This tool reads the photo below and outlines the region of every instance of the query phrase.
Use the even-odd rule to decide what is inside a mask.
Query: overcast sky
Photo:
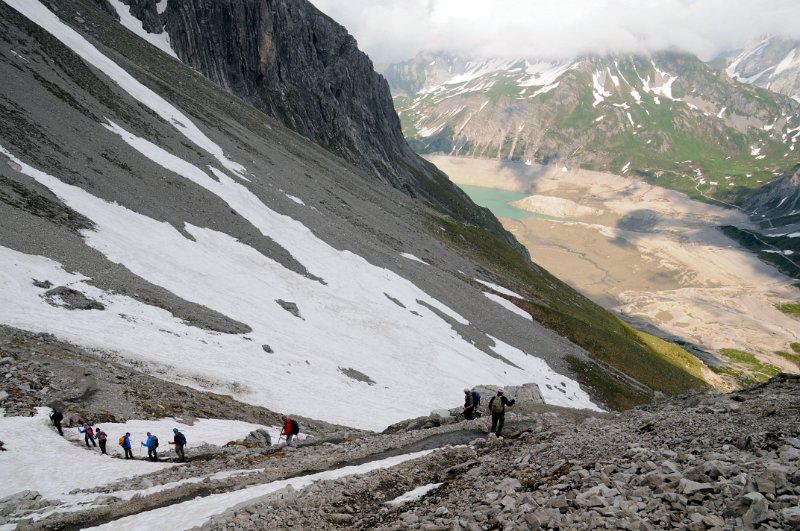
[[[694,53],[706,61],[723,52],[742,47],[767,33],[800,38],[800,0],[310,0],[321,10],[346,27],[357,39],[361,50],[367,52],[375,63],[397,62],[409,59],[421,50],[448,51],[465,55],[559,59],[584,53],[640,52],[677,48]]]

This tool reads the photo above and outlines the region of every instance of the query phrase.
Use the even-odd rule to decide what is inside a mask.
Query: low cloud
[[[800,39],[800,3],[796,0],[580,0],[350,0],[311,0],[317,7],[347,28],[376,63],[404,61],[424,50],[445,51],[464,55],[560,59],[588,53],[640,53],[669,49],[688,50],[706,61],[724,52],[744,47],[766,33]]]

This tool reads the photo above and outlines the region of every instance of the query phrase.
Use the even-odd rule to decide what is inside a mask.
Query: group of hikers
[[[504,422],[505,410],[506,406],[514,406],[516,401],[513,399],[509,400],[504,394],[504,389],[499,389],[496,395],[491,398],[488,405],[488,410],[491,414],[492,418],[492,423],[490,431],[500,438]],[[464,399],[463,414],[466,420],[474,420],[476,416],[480,416],[481,413],[479,408],[481,396],[479,392],[464,388]]]
[[[78,431],[83,434],[87,448],[98,447],[98,442],[101,454],[107,455],[106,447],[108,436],[100,427],[94,427],[91,422],[85,422],[82,428]],[[297,436],[299,432],[299,423],[284,414],[281,418],[283,422],[283,428],[280,436],[285,437],[287,446],[297,448]],[[174,445],[177,457],[181,461],[186,461],[184,448],[187,442],[184,434],[177,428],[173,428],[173,439],[169,444]],[[147,448],[148,459],[152,461],[158,461],[158,453],[159,441],[157,436],[148,431],[146,441],[141,442],[141,446]],[[126,432],[118,441],[124,452],[125,459],[134,459],[130,432]],[[60,435],[64,436],[62,426],[63,414],[54,408],[50,418]]]
[[[504,389],[499,389],[496,394],[489,401],[487,409],[491,414],[492,421],[490,432],[500,437],[503,429],[505,413],[505,408],[515,405],[516,399],[509,400],[504,394]],[[91,422],[85,422],[79,432],[83,434],[87,448],[98,447],[98,442],[101,454],[107,455],[107,446],[108,435],[99,426],[95,428]],[[480,406],[481,396],[479,392],[464,388],[464,398],[463,415],[466,420],[472,420],[481,415]],[[283,427],[279,437],[285,437],[287,446],[294,448],[297,446],[297,436],[299,432],[299,425],[296,420],[282,414]],[[181,462],[186,460],[184,448],[186,444],[186,436],[177,428],[173,428],[173,440],[168,443],[174,445],[177,457]],[[149,461],[158,461],[158,453],[159,441],[156,435],[148,431],[146,441],[141,442],[141,446],[147,448],[148,457]],[[134,459],[130,432],[126,432],[118,441],[124,452],[125,459]],[[64,436],[62,426],[63,414],[54,408],[50,418],[60,435]]]
[[[83,434],[87,448],[98,448],[98,442],[101,454],[107,455],[107,445],[108,435],[99,426],[95,427],[92,422],[85,422],[83,427],[79,428],[79,433]],[[168,443],[174,445],[177,457],[181,462],[186,460],[184,448],[187,442],[184,434],[177,428],[173,428],[173,440]],[[141,446],[147,448],[149,461],[158,461],[158,453],[159,441],[157,436],[148,431],[146,441],[141,442]],[[126,432],[123,436],[119,437],[118,443],[122,448],[126,459],[134,459],[130,432]],[[63,414],[59,411],[54,409],[50,417],[53,424],[61,436],[65,436],[62,428]]]

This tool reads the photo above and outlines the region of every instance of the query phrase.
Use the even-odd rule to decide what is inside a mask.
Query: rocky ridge
[[[75,512],[57,512],[33,522],[30,516],[57,508],[60,501],[43,499],[37,492],[24,491],[0,501],[0,522],[17,524],[19,529],[60,529],[100,524],[159,507],[177,506],[184,501],[422,450],[434,452],[396,466],[332,480],[320,480],[301,490],[289,486],[236,506],[206,522],[201,529],[539,529],[764,529],[796,529],[800,524],[800,406],[795,399],[800,391],[800,377],[781,375],[762,385],[730,394],[695,393],[615,414],[569,410],[521,400],[507,412],[505,438],[487,435],[488,415],[469,422],[441,411],[431,415],[426,423],[412,422],[381,434],[351,434],[345,438],[325,438],[325,430],[318,430],[294,449],[235,440],[224,447],[206,446],[191,450],[188,464],[74,494],[94,496],[93,508]],[[118,492],[141,491],[159,486],[164,490],[127,499]],[[523,390],[508,390],[519,399]],[[423,494],[402,498],[413,490]]]
[[[464,447],[446,448],[427,457],[396,468],[315,485],[299,493],[284,492],[272,499],[235,509],[205,525],[202,529],[316,528],[377,529],[643,529],[797,529],[800,525],[800,429],[796,399],[800,383],[799,378],[781,376],[761,387],[730,394],[697,394],[611,416],[591,416],[577,425],[556,411],[527,416],[533,427],[514,430],[507,439],[481,436]],[[436,485],[421,499],[395,505],[385,503],[420,485]],[[485,421],[463,422],[485,428]],[[524,420],[512,414],[515,424]]]
[[[172,48],[180,60],[212,81],[283,124],[364,170],[374,178],[384,181],[413,197],[419,197],[455,218],[486,227],[502,235],[520,251],[524,251],[488,211],[474,205],[459,188],[450,183],[447,176],[412,151],[403,137],[388,85],[381,75],[376,73],[369,57],[358,49],[357,42],[345,29],[305,0],[250,0],[244,1],[172,0],[160,14],[155,0],[127,0],[131,14],[140,20],[144,29],[152,33],[167,32]]]

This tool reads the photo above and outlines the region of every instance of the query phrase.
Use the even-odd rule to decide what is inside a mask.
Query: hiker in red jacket
[[[299,432],[299,424],[294,420],[285,415],[281,417],[284,423],[282,434],[279,435],[286,437],[286,445],[294,448],[298,445],[294,439]]]

